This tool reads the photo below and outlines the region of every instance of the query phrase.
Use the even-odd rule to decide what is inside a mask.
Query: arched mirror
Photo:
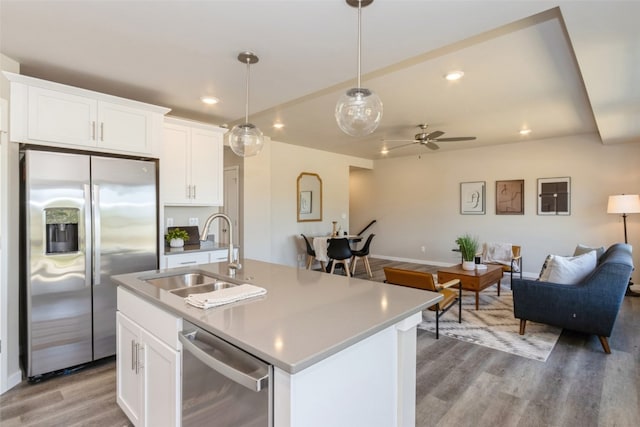
[[[322,221],[322,181],[319,175],[315,173],[301,172],[297,179],[297,217],[299,222]]]

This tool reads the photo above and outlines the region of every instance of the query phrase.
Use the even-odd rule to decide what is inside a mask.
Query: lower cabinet
[[[120,288],[118,292],[117,335],[117,403],[135,426],[180,426],[181,386],[181,354],[177,336],[178,331],[181,327],[181,320]],[[155,336],[153,329],[169,325],[173,336],[165,330],[161,333],[164,337]]]
[[[193,253],[189,253],[172,255],[164,256],[164,265],[161,265],[161,268],[169,268],[182,267],[209,263],[209,252],[195,252]]]
[[[166,255],[160,258],[160,268],[169,268],[193,266],[201,264],[223,262],[228,260],[228,249],[217,249],[217,250]],[[234,248],[234,254],[237,259],[238,254],[237,248]]]

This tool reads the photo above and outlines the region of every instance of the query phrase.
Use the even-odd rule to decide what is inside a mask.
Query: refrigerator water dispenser
[[[78,240],[78,227],[79,209],[75,208],[45,208],[46,234],[46,254],[55,254],[77,252],[79,247]]]

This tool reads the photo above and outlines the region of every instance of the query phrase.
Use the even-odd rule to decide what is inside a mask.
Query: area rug
[[[458,323],[457,307],[451,309],[440,318],[440,334],[460,340],[480,345],[527,358],[545,362],[553,349],[561,332],[560,328],[528,321],[525,335],[519,335],[519,319],[514,318],[512,292],[503,285],[500,298],[497,294],[496,286],[489,287],[480,293],[479,310],[475,311],[475,294],[470,292],[463,292],[462,305],[462,323]],[[423,321],[418,327],[435,333],[435,313],[430,310],[424,310]]]

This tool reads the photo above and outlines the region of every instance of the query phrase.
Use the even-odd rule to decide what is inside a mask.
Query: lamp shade
[[[640,213],[640,195],[615,195],[609,196],[608,202],[607,213],[621,214],[636,213]]]

